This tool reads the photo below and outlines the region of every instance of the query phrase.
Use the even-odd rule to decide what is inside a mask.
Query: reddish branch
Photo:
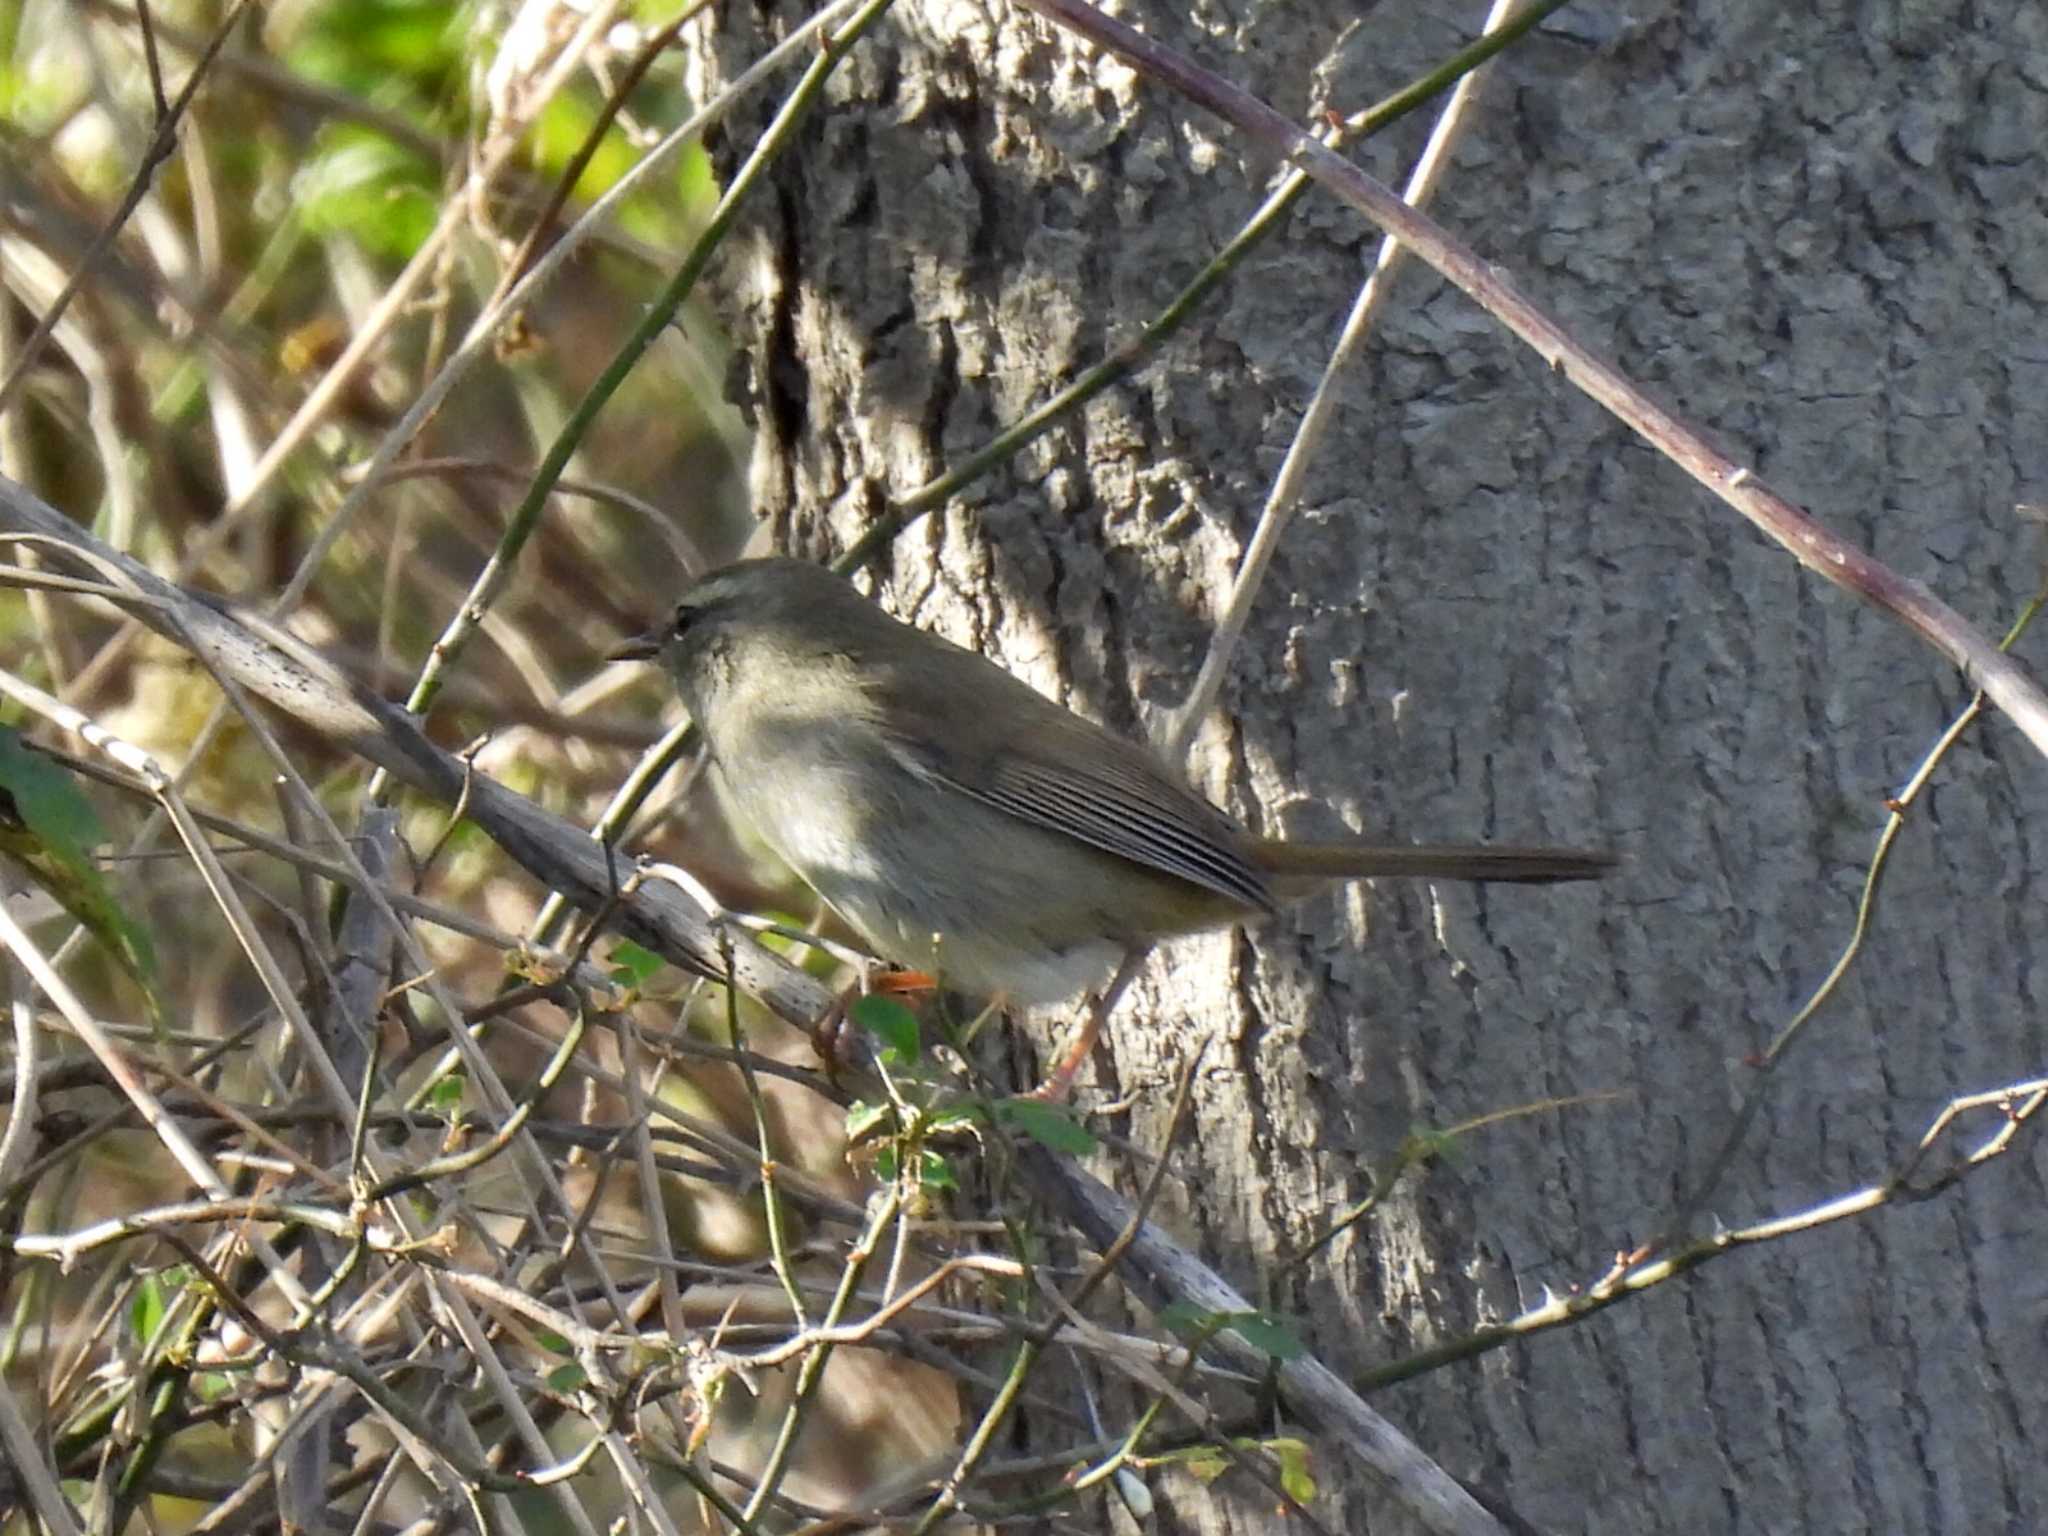
[[[1526,298],[1507,276],[1393,192],[1258,98],[1080,0],[1021,0],[1028,9],[1122,58],[1135,69],[1224,118],[1262,148],[1283,158],[1383,229],[1468,295],[1570,381],[1813,571],[1907,627],[1962,670],[1968,684],[1983,691],[2048,757],[2048,698],[2023,668],[1920,582],[1901,576],[1860,548],[1841,538],[1707,442],[1700,431],[1653,401],[1618,370],[1597,358]]]

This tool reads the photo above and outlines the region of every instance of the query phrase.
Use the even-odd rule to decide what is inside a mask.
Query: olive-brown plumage
[[[661,659],[669,669],[735,804],[767,843],[886,958],[927,968],[962,990],[1034,1003],[1058,1000],[1106,978],[1128,946],[1260,916],[1286,896],[1333,879],[1393,875],[1534,883],[1597,877],[1613,864],[1609,856],[1566,849],[1282,842],[1258,839],[1187,786],[1150,751],[1062,708],[980,656],[896,620],[838,576],[806,562],[781,558],[747,561],[707,574],[684,592],[667,624],[614,650],[613,659]]]

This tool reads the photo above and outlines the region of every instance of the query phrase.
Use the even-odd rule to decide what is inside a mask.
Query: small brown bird
[[[1035,1004],[1059,1000],[1105,980],[1131,946],[1271,914],[1277,903],[1337,879],[1388,876],[1538,883],[1597,878],[1614,864],[1609,854],[1559,848],[1278,841],[1258,838],[1190,789],[1154,753],[1062,708],[980,656],[896,620],[839,577],[809,562],[780,558],[745,561],[705,575],[685,591],[665,625],[616,648],[610,658],[665,662],[735,804],[772,848],[885,958],[921,967],[963,991]]]

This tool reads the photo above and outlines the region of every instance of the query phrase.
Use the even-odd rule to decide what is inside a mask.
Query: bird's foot
[[[843,991],[810,1028],[813,1048],[831,1076],[836,1076],[841,1069],[852,1064],[851,1008],[856,999],[868,995],[907,996],[933,991],[937,986],[937,979],[924,972],[876,965],[861,965],[857,979]]]

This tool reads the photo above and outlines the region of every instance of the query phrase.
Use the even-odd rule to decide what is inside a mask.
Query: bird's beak
[[[659,656],[663,638],[659,631],[650,631],[643,634],[626,639],[607,652],[605,657],[606,661],[642,661],[653,660]]]

